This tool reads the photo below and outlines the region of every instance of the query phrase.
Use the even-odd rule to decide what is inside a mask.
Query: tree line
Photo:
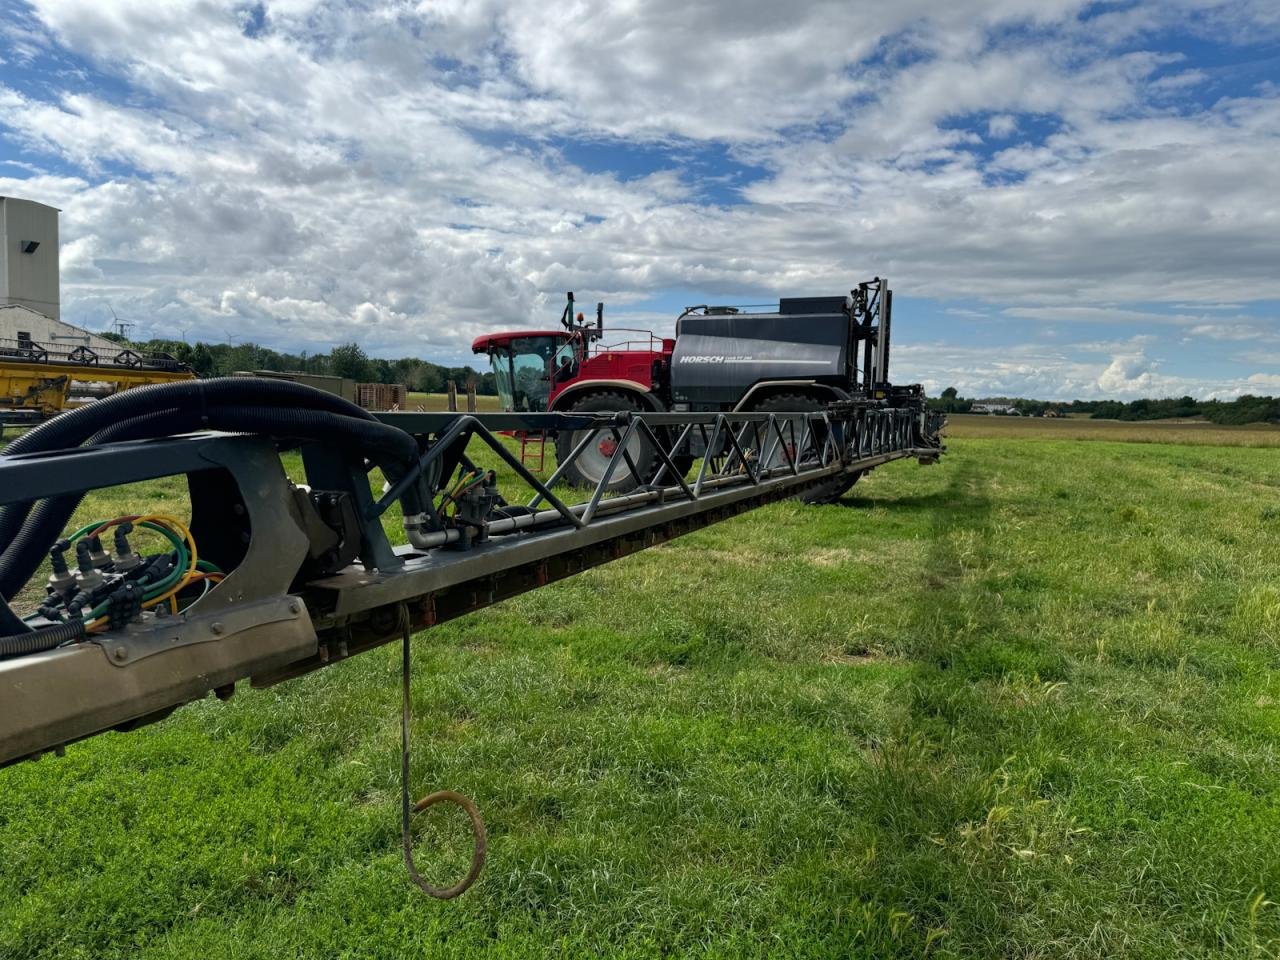
[[[493,372],[481,372],[469,366],[450,367],[413,357],[390,359],[369,357],[358,343],[343,344],[326,353],[296,353],[282,352],[250,342],[233,344],[197,342],[193,344],[167,339],[154,339],[131,344],[139,352],[163,352],[190,366],[200,377],[223,376],[242,371],[267,370],[281,372],[299,372],[348,378],[359,382],[404,383],[409,390],[433,393],[444,392],[448,381],[453,380],[460,390],[473,380],[478,394],[496,395]],[[109,335],[110,339],[125,343],[123,337]]]
[[[1217,424],[1232,425],[1262,422],[1280,422],[1280,398],[1265,396],[1243,395],[1232,401],[1198,401],[1188,396],[1160,399],[1142,399],[1124,403],[1116,401],[1098,401],[1090,412],[1092,418],[1135,421],[1165,419],[1201,417]]]
[[[950,387],[928,403],[935,409],[950,413],[969,413],[977,403],[1008,406],[1023,416],[1045,416],[1086,415],[1093,419],[1109,419],[1131,421],[1202,418],[1218,424],[1229,425],[1264,422],[1280,422],[1280,398],[1265,396],[1243,395],[1233,400],[1197,400],[1189,396],[1157,399],[1145,398],[1127,402],[1114,400],[1079,400],[1060,402],[1001,397],[963,398],[954,387]]]

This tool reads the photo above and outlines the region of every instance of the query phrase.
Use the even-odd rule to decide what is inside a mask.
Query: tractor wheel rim
[[[578,471],[589,483],[598,483],[603,476],[618,446],[612,436],[607,436],[594,443],[589,443],[579,456],[575,462]],[[642,443],[639,437],[633,435],[628,441],[626,449],[632,460],[640,470],[646,469],[640,462],[642,451]],[[631,479],[631,472],[624,460],[620,460],[614,471],[610,486],[620,485]],[[575,447],[582,438],[582,432],[576,432],[571,440]]]
[[[792,442],[786,432],[789,428],[788,423],[794,424],[795,435],[798,439],[803,435],[807,421],[802,417],[790,418],[779,417],[779,425],[787,438],[785,443],[767,442],[763,445],[766,450],[771,450],[768,462],[763,464],[763,468],[770,469],[789,466],[792,461],[800,462],[815,455],[817,448],[811,438],[801,450],[798,444]]]

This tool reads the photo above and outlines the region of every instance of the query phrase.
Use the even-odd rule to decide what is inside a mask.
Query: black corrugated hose
[[[14,635],[29,632],[31,628],[20,619],[7,604],[4,597],[0,595],[0,636]]]
[[[367,411],[332,394],[291,382],[249,378],[225,378],[133,389],[63,415],[13,441],[4,452],[10,454],[76,447],[84,442],[101,443],[166,436],[205,429],[264,434],[284,438],[322,441],[367,458],[383,469],[392,483],[417,466],[418,448],[413,436],[379,421]],[[29,630],[1,598],[14,595],[30,579],[85,495],[72,494],[31,504],[12,504],[0,511],[0,543],[9,542],[0,560],[0,633],[10,633],[15,622]],[[420,490],[411,487],[404,500],[407,513],[422,510]],[[0,636],[1,649],[11,637]]]
[[[85,634],[83,621],[76,620],[46,627],[24,633],[0,637],[0,659],[26,655],[52,649],[65,643],[78,639]]]
[[[236,404],[263,404],[269,406],[299,406],[377,422],[368,411],[335,395],[296,383],[251,377],[225,377],[134,388],[63,414],[44,423],[12,441],[4,450],[7,455],[78,447],[98,432],[130,419],[169,407],[202,411],[213,405]],[[0,507],[0,543],[7,543],[16,535],[32,506],[30,502]]]

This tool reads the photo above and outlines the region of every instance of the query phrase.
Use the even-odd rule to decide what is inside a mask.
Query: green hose
[[[174,567],[163,579],[154,584],[146,586],[142,597],[144,603],[159,597],[169,590],[186,574],[190,566],[190,554],[182,538],[166,527],[149,521],[144,521],[139,526],[158,533],[168,539],[174,549],[176,556]],[[68,539],[72,542],[109,522],[100,520],[89,524],[74,532]],[[111,601],[104,601],[91,610],[88,619],[93,619],[105,615]],[[138,585],[146,585],[146,580],[140,580]],[[204,561],[199,561],[197,565],[198,569]]]

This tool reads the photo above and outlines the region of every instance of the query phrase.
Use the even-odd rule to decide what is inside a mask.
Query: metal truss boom
[[[211,433],[0,457],[0,506],[185,474],[191,495],[191,530],[207,555],[228,572],[224,580],[178,615],[143,614],[127,624],[43,651],[0,661],[0,765],[28,758],[109,729],[133,729],[213,691],[225,699],[244,678],[261,687],[328,666],[402,636],[404,629],[430,626],[781,499],[817,494],[894,459],[938,460],[941,420],[916,396],[904,402],[850,401],[810,413],[384,414],[379,419],[413,437],[419,451],[416,464],[377,495],[371,461],[331,445],[273,437]],[[511,430],[583,432],[572,453],[545,480],[529,472],[498,434]],[[605,437],[613,441],[604,477],[572,503],[559,482],[576,457]],[[492,476],[475,463],[484,452],[506,464],[534,493],[517,507],[502,502]],[[402,516],[409,544],[394,546],[383,528],[411,488],[431,493],[425,509]],[[297,485],[287,476],[279,453],[299,446],[307,481]],[[485,478],[457,497],[455,475]],[[634,458],[635,440],[653,456]]]

